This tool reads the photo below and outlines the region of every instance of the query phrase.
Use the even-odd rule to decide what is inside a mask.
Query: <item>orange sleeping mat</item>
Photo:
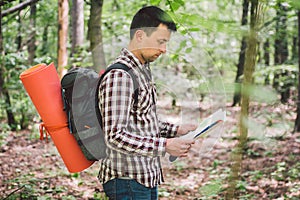
[[[27,92],[31,99],[43,122],[40,126],[40,129],[45,128],[47,133],[50,135],[69,172],[73,173],[82,171],[92,165],[93,161],[87,160],[78,145],[73,135],[71,134],[67,125],[67,117],[63,109],[63,104],[61,94],[60,80],[54,65],[52,62],[50,65],[40,64],[32,67],[21,73],[20,78]],[[43,134],[41,132],[41,138],[43,138]]]

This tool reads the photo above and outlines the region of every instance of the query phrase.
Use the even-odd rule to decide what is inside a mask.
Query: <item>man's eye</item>
[[[161,45],[166,43],[166,41],[164,40],[158,40],[158,43]]]

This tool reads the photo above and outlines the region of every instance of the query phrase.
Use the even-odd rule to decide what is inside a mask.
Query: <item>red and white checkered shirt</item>
[[[136,57],[131,52],[124,48],[119,56],[115,61],[126,65],[132,69],[137,78],[139,89],[137,108],[133,108],[134,100],[134,85],[131,76],[125,70],[115,69],[109,72],[104,78],[99,88],[99,104],[102,117],[103,130],[105,134],[105,140],[107,144],[107,157],[102,160],[98,177],[102,184],[114,178],[120,178],[127,177],[135,180],[147,187],[153,187],[163,182],[163,177],[161,169],[160,158],[165,154],[166,138],[175,137],[178,126],[164,122],[158,120],[156,112],[156,89],[151,77],[149,64],[142,65]]]

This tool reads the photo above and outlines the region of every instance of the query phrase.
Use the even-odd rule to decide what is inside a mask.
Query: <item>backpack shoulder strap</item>
[[[99,105],[98,107],[99,100],[98,96],[99,92],[99,87],[105,75],[109,72],[114,69],[121,69],[129,73],[133,82],[134,86],[134,102],[133,107],[136,111],[137,108],[138,100],[139,89],[139,86],[136,75],[133,72],[128,66],[120,63],[115,63],[107,68],[105,71],[100,77],[97,84],[95,98],[95,106],[96,114],[98,121],[102,127],[102,118],[100,112]]]
[[[134,103],[135,107],[138,101],[139,87],[139,86],[136,75],[133,73],[132,69],[127,66],[127,65],[119,63],[115,63],[107,68],[103,74],[102,74],[100,78],[99,83],[100,84],[105,75],[109,72],[114,69],[121,69],[129,73],[132,79],[134,86]]]

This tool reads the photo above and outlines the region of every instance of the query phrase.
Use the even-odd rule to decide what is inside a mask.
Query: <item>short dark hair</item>
[[[139,10],[135,15],[131,23],[130,30],[130,38],[132,39],[137,29],[144,29],[148,36],[149,35],[154,31],[153,28],[155,28],[162,24],[166,25],[171,31],[176,31],[176,25],[172,19],[166,12],[159,8],[155,6],[148,6]]]

